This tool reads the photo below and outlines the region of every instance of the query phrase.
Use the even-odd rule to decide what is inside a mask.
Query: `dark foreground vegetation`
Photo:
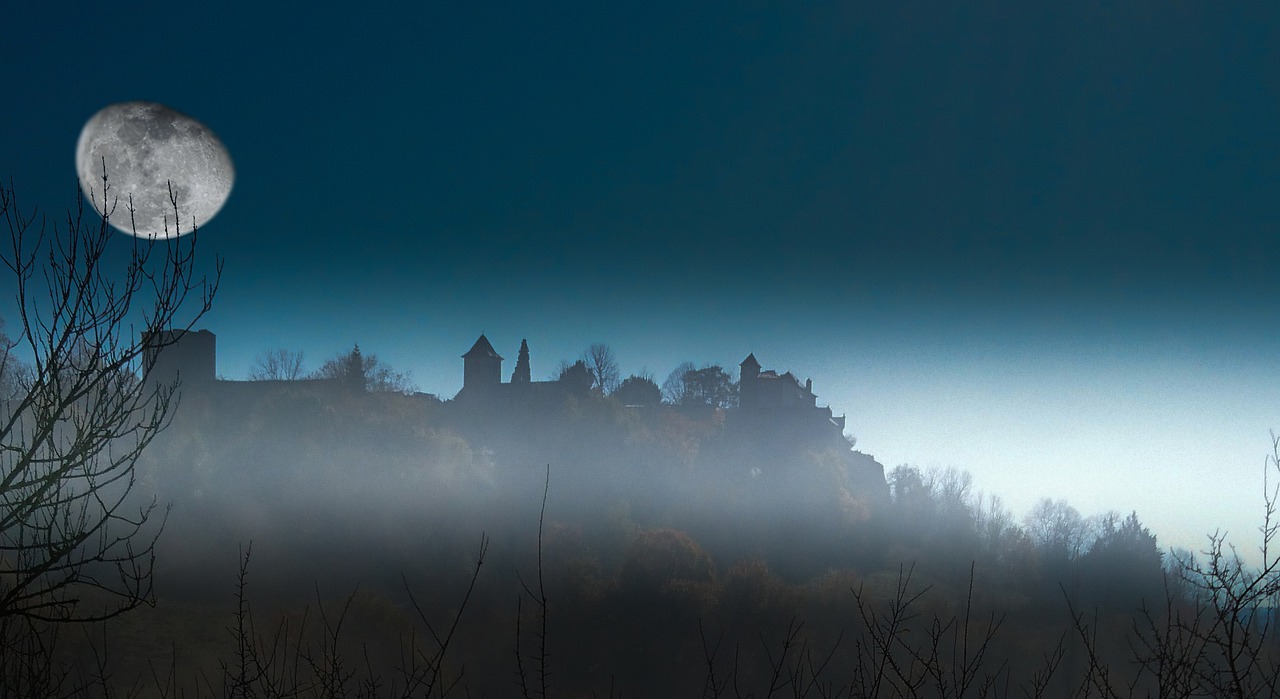
[[[1082,517],[1065,502],[1045,501],[1021,519],[973,490],[964,472],[894,468],[879,496],[840,488],[850,463],[840,454],[795,450],[765,472],[744,472],[724,457],[739,451],[715,416],[635,412],[603,396],[572,404],[477,448],[446,405],[395,394],[368,394],[328,403],[300,388],[230,411],[192,397],[138,465],[141,484],[173,508],[156,548],[155,603],[98,626],[25,626],[29,655],[6,652],[8,682],[50,682],[65,693],[159,696],[910,696],[941,697],[1271,696],[1280,657],[1271,619],[1277,586],[1271,505],[1263,512],[1265,567],[1249,568],[1217,537],[1199,555],[1163,553],[1135,514]],[[531,439],[554,429],[581,439]]]
[[[1280,582],[1275,546],[1277,491],[1269,488],[1260,518],[1261,564],[1247,567],[1222,538],[1213,535],[1199,554],[1163,552],[1135,514],[1083,516],[1063,501],[1045,500],[1023,518],[975,491],[964,472],[882,467],[838,437],[736,418],[730,392],[684,390],[674,406],[655,405],[656,386],[631,385],[647,402],[586,390],[505,415],[392,391],[331,392],[332,383],[280,382],[230,393],[176,388],[140,375],[149,355],[177,330],[191,327],[209,307],[218,276],[200,276],[193,239],[111,248],[107,224],[87,226],[78,214],[49,234],[0,186],[0,209],[14,244],[2,256],[19,287],[17,318],[0,366],[0,696],[71,696],[978,697],[1274,696],[1280,676],[1280,651],[1272,624]],[[673,374],[687,390],[704,370],[691,368]],[[1266,465],[1273,477],[1280,468],[1278,440]],[[723,370],[704,372],[727,389]]]

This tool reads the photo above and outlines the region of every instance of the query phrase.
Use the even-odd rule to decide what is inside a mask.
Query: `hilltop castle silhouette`
[[[556,380],[532,380],[528,343],[522,340],[516,364],[509,381],[502,381],[502,357],[483,333],[463,356],[463,386],[452,400],[442,400],[430,394],[384,394],[385,400],[420,404],[427,412],[409,411],[401,414],[435,415],[441,426],[458,431],[471,444],[498,452],[512,448],[511,463],[520,463],[528,444],[551,438],[568,450],[593,444],[594,416],[617,417],[622,410],[651,428],[698,435],[691,452],[677,451],[682,454],[716,454],[710,461],[766,488],[790,488],[803,481],[817,493],[833,487],[855,501],[864,496],[876,504],[888,498],[883,466],[871,456],[855,449],[853,439],[844,434],[845,418],[818,404],[811,379],[802,383],[791,373],[763,369],[752,352],[739,364],[738,406],[725,408],[704,404],[625,405],[611,399],[605,403],[593,388],[594,378],[582,361],[566,368]],[[216,377],[216,336],[208,330],[158,332],[143,355],[145,380],[169,386],[178,381],[185,405],[190,398],[198,410],[230,414],[253,410],[264,401],[269,405],[344,405],[367,394],[366,378],[355,350],[344,362],[353,369],[335,378],[312,378],[292,380],[229,380]],[[795,470],[795,464],[815,464],[814,457],[839,466],[840,476],[833,481],[822,480],[834,473],[825,467]],[[618,426],[610,418],[598,426],[611,431]],[[850,506],[849,512],[863,512],[866,508]]]
[[[203,329],[157,332],[144,355],[144,371],[148,380],[168,384],[178,381],[185,390],[231,398],[246,398],[287,387],[306,387],[332,395],[364,392],[362,377],[251,381],[219,379],[216,372],[216,335]],[[521,343],[517,363],[509,382],[501,381],[503,358],[483,333],[463,356],[463,386],[453,400],[458,406],[492,409],[537,409],[550,406],[570,396],[584,397],[590,394],[594,378],[582,362],[570,366],[557,380],[532,381],[527,340]],[[805,432],[817,431],[844,439],[845,416],[834,416],[830,407],[818,407],[811,379],[802,384],[792,373],[764,370],[752,352],[740,364],[738,408],[732,410],[738,421],[756,426],[768,423],[775,427],[792,429],[803,427]]]

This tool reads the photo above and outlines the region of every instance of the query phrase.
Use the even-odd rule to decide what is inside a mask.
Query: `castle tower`
[[[470,392],[483,392],[501,384],[501,363],[503,359],[494,349],[483,333],[468,352],[463,355],[464,363],[464,383],[463,390]]]
[[[740,364],[739,399],[739,407],[744,408],[752,408],[757,406],[757,381],[762,367],[751,352]]]
[[[184,388],[190,388],[211,385],[216,379],[216,336],[208,330],[189,331],[185,330],[157,331],[144,339],[143,368],[147,379],[167,386],[179,381]]]

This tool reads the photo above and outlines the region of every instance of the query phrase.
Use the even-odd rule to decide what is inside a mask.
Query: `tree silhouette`
[[[303,377],[303,352],[281,348],[264,352],[255,357],[254,362],[249,371],[249,379],[254,381],[263,380],[296,380]]]
[[[350,352],[341,354],[325,362],[313,376],[317,378],[343,380],[355,391],[360,391],[409,394],[418,390],[408,372],[398,372],[374,355],[364,355],[357,344]]]
[[[522,339],[516,364],[511,379],[511,383],[531,383],[531,378],[530,358],[527,340]]]
[[[1160,600],[1164,594],[1163,558],[1155,536],[1141,524],[1135,511],[1122,519],[1117,512],[1110,512],[1097,519],[1095,526],[1096,538],[1081,561],[1082,575],[1090,593],[1096,597],[1131,604],[1144,598],[1152,602]]]
[[[1026,529],[1032,541],[1045,557],[1053,561],[1062,562],[1076,559],[1082,554],[1088,539],[1088,524],[1078,511],[1064,500],[1056,500],[1049,498],[1043,498],[1035,504],[1025,519]]]
[[[195,233],[175,239],[114,236],[109,221],[113,215],[133,214],[127,201],[120,212],[104,171],[100,194],[107,214],[99,223],[86,219],[83,194],[61,228],[20,209],[13,187],[0,186],[0,215],[8,229],[10,245],[0,255],[17,288],[17,337],[5,347],[22,353],[28,365],[14,395],[0,402],[0,665],[8,668],[16,648],[39,641],[39,622],[84,622],[109,618],[152,601],[153,550],[164,521],[157,522],[155,501],[136,503],[132,497],[137,460],[171,417],[179,387],[143,379],[145,359],[189,329],[209,310],[221,272],[221,260],[215,260],[213,276],[200,275]],[[171,189],[170,198],[176,220],[180,207]]]
[[[594,343],[582,354],[582,360],[591,373],[594,381],[594,387],[603,394],[610,394],[619,387],[620,373],[615,357],[609,346],[602,343]]]
[[[556,380],[582,393],[588,393],[596,380],[584,361],[579,360],[571,364],[562,361]]]
[[[626,378],[612,394],[620,402],[625,405],[648,406],[660,405],[662,398],[662,392],[651,378],[633,375]]]
[[[663,386],[663,394],[668,402],[675,405],[686,406],[707,405],[719,408],[737,407],[738,401],[738,384],[718,365],[710,365],[698,368],[688,361],[678,366],[668,377]]]
[[[691,362],[686,361],[677,366],[668,376],[662,386],[662,391],[665,401],[673,405],[681,405],[686,403],[686,395],[690,390],[687,381],[687,375],[696,370],[696,366]]]

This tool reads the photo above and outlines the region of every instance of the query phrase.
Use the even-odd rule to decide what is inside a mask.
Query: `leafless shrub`
[[[489,539],[482,534],[472,576],[457,612],[454,616],[447,631],[442,635],[435,630],[406,582],[405,586],[418,617],[429,633],[435,646],[429,654],[415,648],[403,672],[406,685],[405,692],[408,696],[422,687],[423,696],[429,697],[437,690],[445,697],[464,677],[465,667],[452,680],[446,676],[444,661],[451,643],[457,631],[462,615],[471,597],[488,549]],[[418,660],[424,663],[420,668],[417,664]]]
[[[864,588],[852,590],[864,632],[855,642],[857,663],[849,694],[867,697],[892,696],[997,697],[999,677],[1008,673],[1004,662],[998,663],[994,669],[988,667],[987,654],[1004,618],[991,612],[985,619],[976,619],[973,606],[974,570],[971,566],[965,606],[961,614],[948,617],[935,614],[922,624],[919,608],[930,587],[914,590],[911,583],[913,568],[900,569],[894,593],[884,609],[877,610]]]
[[[1213,696],[1241,698],[1280,696],[1280,635],[1274,624],[1280,604],[1280,555],[1274,546],[1280,526],[1276,508],[1280,502],[1280,483],[1272,484],[1273,470],[1280,473],[1280,437],[1272,435],[1272,452],[1264,462],[1263,514],[1259,567],[1249,567],[1220,531],[1209,536],[1203,562],[1189,556],[1176,561],[1171,574],[1179,577],[1166,581],[1163,610],[1143,605],[1128,637],[1131,664],[1126,668],[1113,668],[1099,649],[1096,617],[1091,623],[1069,600],[1074,628],[1086,649],[1089,662],[1085,682],[1102,697],[1121,697],[1151,694],[1163,697]]]

